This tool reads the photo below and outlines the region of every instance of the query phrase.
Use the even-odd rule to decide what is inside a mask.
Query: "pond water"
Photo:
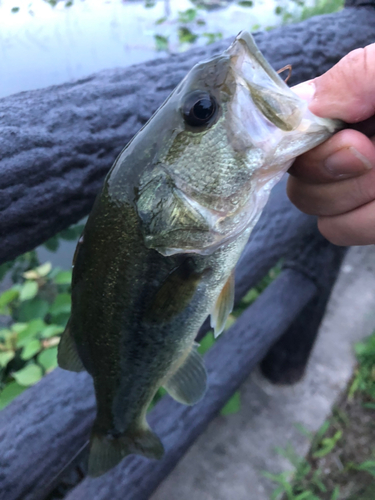
[[[159,34],[170,39],[170,50],[174,52],[190,48],[191,44],[179,44],[177,36],[178,22],[178,12],[195,7],[189,0],[158,0],[152,8],[146,8],[144,1],[99,0],[75,0],[72,6],[67,7],[67,0],[61,0],[54,7],[44,0],[0,0],[0,98],[17,92],[39,88],[83,77],[103,69],[130,65],[157,57],[165,56],[167,52],[156,52],[154,35]],[[280,24],[280,17],[275,14],[275,6],[279,4],[278,0],[255,0],[252,8],[242,6],[235,2],[228,3],[225,8],[210,10],[199,9],[197,18],[186,25],[196,33],[222,33],[223,37],[233,36],[243,29],[272,26]],[[207,38],[201,36],[196,43],[202,44],[207,42]],[[163,17],[168,18],[161,24],[154,24]],[[197,25],[196,19],[206,24]]]
[[[169,51],[176,52],[189,49],[193,44],[182,44],[178,42],[177,31],[179,26],[178,13],[196,7],[188,0],[158,0],[153,7],[147,8],[144,1],[98,0],[75,0],[69,8],[66,0],[61,0],[54,6],[43,0],[0,0],[0,98],[18,92],[40,88],[80,78],[104,69],[127,66],[154,58],[168,55],[166,51],[156,52],[154,34],[169,38]],[[223,38],[233,36],[243,29],[263,28],[280,24],[280,16],[275,15],[275,8],[282,0],[255,0],[253,7],[249,8],[230,1],[222,8],[207,10],[199,9],[195,20],[186,24],[194,33],[222,33]],[[57,253],[51,253],[43,247],[37,250],[42,263],[49,260],[55,265],[69,269],[76,244],[63,241]],[[207,44],[207,38],[199,37],[195,44]],[[162,24],[155,24],[161,18],[167,18]],[[210,0],[217,3],[223,0]]]

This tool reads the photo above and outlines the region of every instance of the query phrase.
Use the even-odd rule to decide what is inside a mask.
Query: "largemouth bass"
[[[324,141],[337,129],[337,123],[314,116],[265,60],[248,33],[242,32],[224,53],[194,67],[155,114],[118,156],[94,205],[75,254],[72,284],[72,314],[59,346],[58,361],[61,368],[74,371],[87,370],[93,378],[97,403],[97,415],[90,440],[89,474],[96,477],[113,467],[129,454],[140,454],[150,458],[162,458],[164,446],[146,423],[146,411],[158,388],[162,386],[179,402],[190,405],[200,400],[206,391],[206,370],[194,342],[198,330],[209,314],[216,336],[222,331],[233,306],[234,294],[234,268],[274,185],[288,169],[295,157]]]

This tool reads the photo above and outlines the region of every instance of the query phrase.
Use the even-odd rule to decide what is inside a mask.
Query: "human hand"
[[[348,129],[340,131],[324,143],[297,158],[289,171],[288,188],[288,196],[295,205],[305,213],[318,215],[318,228],[324,236],[333,243],[339,245],[363,245],[375,243],[375,134],[375,77],[375,43],[362,49],[358,49],[350,53],[335,66],[322,76],[294,87],[294,91],[309,101],[309,109],[317,116],[340,119],[351,124],[363,122],[358,128],[367,134],[370,138],[357,130]]]

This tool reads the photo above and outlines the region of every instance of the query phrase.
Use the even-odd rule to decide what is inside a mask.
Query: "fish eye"
[[[192,127],[203,127],[212,124],[217,114],[218,106],[215,98],[207,92],[201,91],[195,91],[188,95],[182,108],[183,117],[186,123]]]

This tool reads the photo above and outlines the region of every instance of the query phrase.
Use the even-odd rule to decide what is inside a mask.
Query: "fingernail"
[[[353,147],[347,147],[341,149],[330,156],[325,160],[324,165],[326,169],[332,176],[340,178],[346,178],[359,175],[371,169],[373,165],[365,156],[360,153]]]
[[[305,100],[309,103],[311,102],[315,94],[315,90],[316,90],[314,81],[313,80],[309,80],[309,81],[304,82],[296,86],[292,87],[292,90],[300,97]]]

